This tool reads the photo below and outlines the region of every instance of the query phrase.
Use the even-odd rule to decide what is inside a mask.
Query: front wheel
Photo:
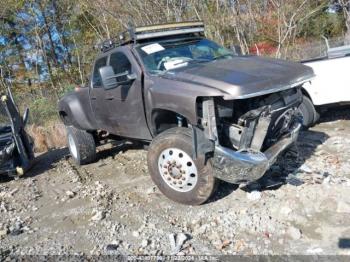
[[[82,165],[90,163],[94,161],[96,157],[96,147],[94,138],[92,134],[87,132],[83,130],[78,129],[72,126],[67,126],[67,137],[69,150],[72,157],[74,161],[77,165]]]
[[[306,127],[310,127],[314,125],[318,120],[319,119],[319,115],[314,106],[312,102],[308,97],[304,96],[303,95],[303,100],[299,107],[299,109],[303,117],[303,125]]]
[[[197,159],[192,159],[192,133],[190,129],[186,128],[173,128],[163,132],[154,139],[149,147],[148,156],[148,166],[152,180],[157,185],[161,192],[169,198],[179,203],[191,205],[199,205],[207,201],[215,190],[216,186],[216,180],[213,176],[212,167],[210,161],[206,160],[205,155],[198,155]]]

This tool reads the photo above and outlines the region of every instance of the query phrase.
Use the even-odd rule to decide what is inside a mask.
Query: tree
[[[86,78],[90,71],[92,62],[97,51],[94,47],[104,39],[117,36],[118,32],[126,30],[129,24],[141,25],[188,20],[203,20],[206,25],[206,35],[225,46],[240,45],[244,53],[255,52],[264,46],[268,47],[269,55],[284,58],[299,59],[295,46],[301,42],[308,42],[320,39],[321,35],[334,36],[339,36],[345,33],[350,40],[350,31],[349,0],[339,0],[345,19],[330,19],[323,9],[329,4],[329,0],[204,0],[115,0],[111,1],[97,0],[2,0],[2,8],[0,12],[0,64],[5,78],[12,79],[15,89],[25,91],[39,89],[47,89],[54,90],[57,94],[64,91],[68,87],[78,84],[85,84]]]
[[[339,4],[340,3],[342,7],[343,13],[345,20],[345,25],[347,30],[345,34],[345,42],[348,44],[350,44],[350,1],[348,0],[339,0]]]

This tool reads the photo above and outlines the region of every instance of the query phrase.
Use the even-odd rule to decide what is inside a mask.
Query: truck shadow
[[[32,168],[25,174],[23,178],[32,177],[42,174],[51,169],[55,167],[58,162],[65,158],[68,159],[69,155],[69,151],[68,148],[59,148],[61,149],[56,149],[50,150],[44,153],[37,156],[36,157],[33,164]]]
[[[110,157],[114,158],[117,154],[122,153],[124,153],[129,150],[139,150],[143,149],[147,146],[146,145],[140,142],[136,142],[136,141],[131,142],[124,140],[120,140],[122,141],[115,141],[111,143],[109,147],[106,147],[108,148],[102,146],[97,153],[97,158],[96,162],[102,159],[106,159]]]
[[[248,192],[259,189],[262,191],[269,190],[276,190],[286,184],[289,184],[295,186],[299,186],[305,183],[303,178],[298,177],[298,173],[311,173],[306,176],[312,180],[313,172],[312,168],[304,165],[307,160],[314,155],[318,146],[324,143],[329,137],[326,133],[312,130],[306,130],[300,132],[299,138],[297,142],[296,147],[292,148],[279,158],[277,162],[261,179],[257,181],[257,185],[253,184],[244,188]],[[330,174],[326,173],[321,175],[325,177]]]
[[[24,179],[34,177],[43,174],[48,171],[56,167],[57,163],[64,159],[72,162],[68,148],[61,148],[59,149],[53,149],[41,154],[36,156],[31,169],[27,171],[27,173],[23,176],[19,179]],[[123,153],[129,150],[137,150],[144,149],[145,145],[135,142],[116,141],[110,144],[110,146],[102,146],[98,149],[96,161],[94,162],[98,162],[99,160],[106,159],[110,157],[115,158],[113,157],[121,152]],[[6,175],[0,175],[0,183],[5,183],[15,179],[15,177]]]
[[[62,148],[58,149],[51,150],[36,157],[33,166],[23,178],[29,177],[33,177],[42,174],[51,169],[55,167],[58,162],[64,159],[71,161],[70,157],[69,148]],[[98,149],[96,160],[97,163],[100,160],[105,159],[109,157],[113,157],[119,153],[134,149],[141,149],[143,145],[134,143],[125,143],[125,141],[118,141],[113,143],[112,147],[106,149],[102,147]]]
[[[331,122],[337,120],[350,120],[350,105],[337,106],[333,105],[334,106],[323,106],[319,108],[323,113],[321,113],[321,116],[318,122],[318,123]]]
[[[304,183],[303,179],[298,178],[297,173],[302,172],[301,168],[304,164],[306,160],[310,158],[315,152],[318,146],[324,143],[329,137],[328,135],[322,132],[311,130],[300,131],[299,138],[295,147],[293,147],[280,157],[276,164],[271,167],[261,179],[248,185],[241,187],[241,189],[247,192],[256,191],[277,190],[284,185],[289,184],[296,186],[298,186]],[[240,186],[224,182],[220,182],[217,192],[209,199],[208,203],[213,202],[226,197],[239,188]]]

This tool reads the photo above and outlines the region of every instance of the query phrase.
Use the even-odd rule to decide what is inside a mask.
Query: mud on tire
[[[190,129],[177,127],[165,131],[156,137],[152,142],[148,151],[148,166],[152,180],[153,180],[163,194],[172,200],[183,204],[192,205],[199,205],[207,201],[212,194],[216,190],[217,181],[213,176],[212,168],[210,160],[206,160],[204,155],[198,155],[197,159],[193,161],[192,154],[192,133]]]
[[[96,147],[94,138],[92,134],[87,132],[83,130],[78,129],[72,126],[66,126],[67,132],[67,140],[69,150],[72,157],[74,161],[77,165],[82,165],[87,164],[93,162],[96,158]]]

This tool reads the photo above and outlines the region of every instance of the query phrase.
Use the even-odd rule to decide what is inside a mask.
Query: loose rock
[[[101,211],[99,211],[95,212],[95,216],[94,214],[93,217],[90,219],[93,221],[100,221],[104,219],[105,217],[105,212]]]
[[[141,242],[141,247],[144,248],[148,246],[149,242],[149,240],[145,239]]]
[[[70,198],[73,198],[75,195],[75,193],[71,191],[66,191],[66,195]]]
[[[137,238],[137,237],[141,236],[140,235],[138,231],[134,231],[133,230],[132,235]]]
[[[108,244],[106,247],[106,251],[116,251],[118,249],[118,245],[116,244]]]
[[[299,171],[306,173],[312,173],[313,171],[312,170],[308,165],[304,164],[299,168]]]
[[[261,197],[261,192],[259,191],[253,191],[251,192],[247,192],[247,198],[252,201],[255,201],[260,199]]]
[[[287,230],[287,234],[294,240],[298,240],[300,239],[302,235],[301,230],[292,226],[290,226]]]

